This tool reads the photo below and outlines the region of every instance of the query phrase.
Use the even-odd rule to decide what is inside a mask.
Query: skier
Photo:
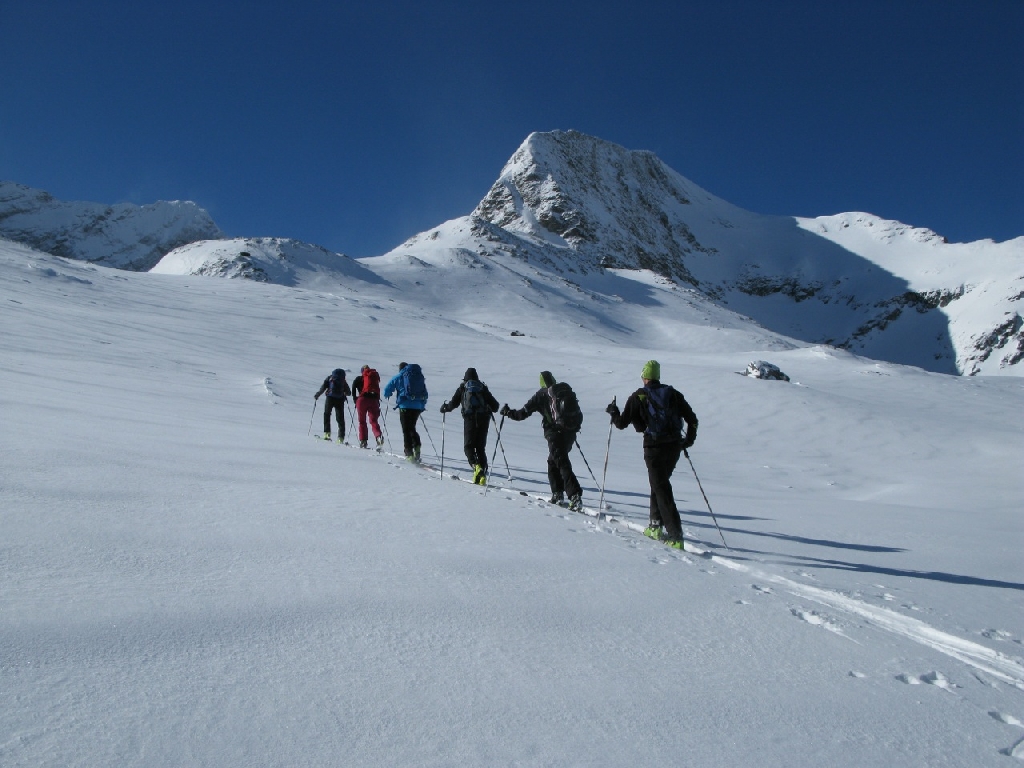
[[[345,377],[344,369],[337,368],[325,379],[321,387],[314,396],[315,401],[326,392],[323,420],[324,424],[324,440],[331,440],[331,412],[333,408],[338,427],[338,443],[343,442],[346,434],[345,413],[345,404],[351,391]]]
[[[648,537],[665,541],[668,545],[679,549],[683,549],[683,538],[679,513],[675,503],[670,479],[681,454],[694,444],[699,420],[681,393],[660,381],[660,364],[655,360],[650,360],[642,367],[641,376],[643,386],[630,395],[621,413],[614,401],[605,409],[610,415],[612,424],[620,430],[631,424],[637,432],[643,432],[643,455],[647,466],[650,487],[649,526],[643,531]],[[686,426],[685,436],[681,428],[684,422]]]
[[[501,407],[501,414],[515,421],[522,421],[538,411],[541,415],[543,432],[548,444],[547,466],[549,483],[552,493],[549,503],[560,504],[568,493],[570,510],[582,511],[582,489],[572,469],[569,453],[576,440],[576,435],[582,424],[583,417],[575,396],[566,383],[558,384],[550,371],[544,371],[539,374],[541,387],[519,410],[513,410],[506,404]]]
[[[380,398],[379,375],[376,370],[367,365],[363,365],[359,376],[355,378],[352,384],[352,391],[355,401],[357,420],[357,434],[360,448],[368,448],[368,438],[367,419],[374,435],[377,449],[381,448],[383,444],[383,436],[378,422],[380,414]]]
[[[419,365],[402,362],[399,365],[399,372],[389,381],[384,390],[384,397],[389,400],[392,394],[396,394],[396,407],[399,411],[403,435],[404,455],[409,462],[420,462],[421,444],[420,437],[416,429],[416,422],[426,406],[427,396],[425,380]]]
[[[475,368],[467,368],[464,378],[450,400],[440,406],[440,413],[448,413],[460,407],[464,422],[464,450],[468,462],[474,469],[473,482],[485,486],[488,467],[486,452],[487,437],[490,419],[500,406],[485,384],[480,381]]]

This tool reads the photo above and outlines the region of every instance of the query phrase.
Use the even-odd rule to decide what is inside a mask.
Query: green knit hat
[[[660,381],[660,364],[655,360],[649,360],[644,365],[641,374],[641,379],[656,380]]]
[[[556,382],[554,376],[548,371],[542,371],[540,374],[540,384],[542,388],[547,388],[553,386]]]

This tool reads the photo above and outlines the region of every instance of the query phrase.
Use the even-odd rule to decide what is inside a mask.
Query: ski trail
[[[764,572],[702,549],[688,540],[684,550],[704,557],[725,568],[748,575],[759,580],[776,584],[792,594],[846,614],[857,616],[876,627],[926,646],[1024,691],[1024,662],[969,640],[944,632],[918,619],[900,614],[890,609],[872,605],[834,591],[800,583],[779,575]],[[642,534],[643,527],[616,514],[585,506],[580,513]],[[547,503],[545,497],[506,486],[488,485],[486,489],[520,494]],[[430,472],[439,473],[439,467],[419,462],[419,467]],[[761,591],[770,592],[769,588],[761,587]]]
[[[1019,689],[1024,691],[1024,662],[974,642],[937,629],[916,618],[906,616],[887,608],[872,605],[836,592],[796,582],[782,576],[761,572],[719,556],[712,556],[712,560],[725,568],[750,574],[758,579],[772,582],[783,587],[791,593],[835,610],[857,616],[878,628],[914,641],[953,658]]]

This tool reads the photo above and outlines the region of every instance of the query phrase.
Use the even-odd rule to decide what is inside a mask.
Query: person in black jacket
[[[552,495],[549,501],[553,504],[560,504],[568,493],[569,499],[569,508],[575,511],[582,510],[582,489],[572,469],[569,453],[576,440],[577,431],[558,426],[552,411],[550,389],[555,386],[556,380],[550,372],[544,370],[540,375],[541,387],[522,408],[513,411],[506,403],[501,409],[500,413],[514,421],[521,421],[538,412],[541,414],[543,431],[549,450],[547,461],[548,477]]]
[[[345,413],[345,404],[351,391],[346,379],[344,370],[339,368],[334,370],[324,381],[321,387],[314,396],[316,401],[321,394],[326,394],[323,418],[325,440],[331,440],[331,412],[334,411],[338,427],[338,443],[343,442],[346,434]]]
[[[641,374],[643,386],[630,395],[621,413],[614,401],[607,407],[613,425],[620,430],[631,424],[637,432],[644,432],[643,449],[651,488],[649,526],[643,533],[649,537],[662,540],[676,548],[683,549],[683,539],[680,518],[675,502],[670,479],[681,454],[695,443],[698,424],[696,414],[680,392],[660,382],[660,364],[653,359],[644,364]],[[685,435],[682,429],[683,422],[686,426]]]
[[[485,486],[488,467],[486,447],[489,424],[493,414],[500,406],[485,384],[479,380],[476,368],[467,368],[464,378],[449,401],[444,403],[440,408],[441,413],[452,412],[459,407],[464,420],[464,449],[467,460],[474,470],[473,482]]]

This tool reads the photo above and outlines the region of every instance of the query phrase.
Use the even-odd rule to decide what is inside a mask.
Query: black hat
[[[472,367],[466,369],[464,377],[464,381],[478,380],[478,375],[476,369]]]
[[[398,368],[400,371],[407,367],[407,363],[405,362],[400,362]]]

